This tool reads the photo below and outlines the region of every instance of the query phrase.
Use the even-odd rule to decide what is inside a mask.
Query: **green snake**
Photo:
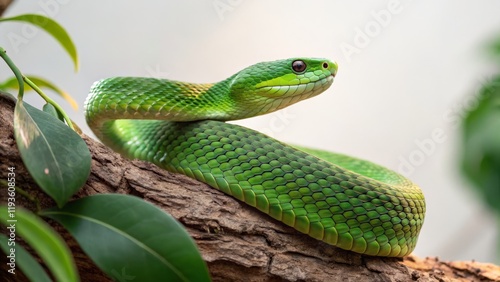
[[[373,163],[349,156],[304,148],[293,147],[253,130],[224,122],[270,113],[302,100],[316,96],[330,87],[337,72],[337,64],[327,59],[309,58],[293,58],[252,65],[217,83],[197,84],[164,79],[137,77],[115,77],[95,82],[85,103],[86,120],[92,130],[103,143],[127,157],[149,161],[169,171],[183,174],[201,181],[236,198],[305,234],[340,248],[368,255],[399,257],[408,255],[415,247],[425,214],[425,199],[419,187],[397,173]]]

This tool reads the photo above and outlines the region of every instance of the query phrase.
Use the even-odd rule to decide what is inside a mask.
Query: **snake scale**
[[[92,130],[103,143],[127,157],[146,160],[172,172],[181,173],[201,181],[242,201],[312,237],[343,249],[369,255],[399,257],[408,255],[415,247],[425,214],[425,200],[420,188],[399,174],[371,162],[344,155],[291,146],[253,130],[224,122],[270,113],[302,100],[316,96],[330,87],[337,72],[337,64],[327,59],[309,58],[293,58],[252,65],[217,83],[197,84],[164,79],[137,77],[114,77],[95,82],[85,104],[86,120]]]

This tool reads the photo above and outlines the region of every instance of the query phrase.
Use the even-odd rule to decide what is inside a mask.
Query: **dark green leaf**
[[[4,235],[0,233],[0,247],[7,256],[7,263],[8,269],[14,269],[12,274],[17,274],[17,267],[22,270],[26,277],[32,281],[51,282],[51,280],[42,267],[23,247],[14,241],[15,245]]]
[[[38,185],[50,196],[55,200],[58,206],[62,206],[71,196],[83,186],[90,172],[90,168],[91,160],[90,153],[85,143],[80,136],[59,120],[50,115],[31,106],[22,101],[18,101],[15,108],[14,117],[14,131],[17,144],[23,161],[31,175]]]
[[[64,117],[60,114],[59,113],[54,106],[48,103],[46,103],[45,105],[44,103],[43,109],[42,107],[43,112],[47,113],[63,122],[64,122]]]
[[[493,54],[494,55],[498,57],[500,54],[500,38],[497,38],[491,45],[490,47]]]
[[[67,52],[70,56],[74,64],[76,70],[78,70],[79,66],[77,51],[75,46],[70,37],[63,27],[53,20],[47,17],[41,15],[33,14],[24,14],[16,16],[7,18],[0,18],[0,22],[3,21],[20,21],[29,23],[37,26],[43,29],[54,37],[62,46]]]
[[[474,185],[476,189],[490,208],[500,215],[500,129],[500,76],[497,77],[485,84],[476,98],[478,105],[466,114],[463,125],[463,134],[464,132],[462,155],[462,166],[464,173]]]
[[[14,232],[15,236],[20,236],[32,247],[43,260],[57,281],[79,281],[79,277],[71,253],[61,237],[46,223],[42,219],[28,211],[18,207],[13,209],[6,206],[0,206],[0,222],[7,226],[10,237],[10,232]]]
[[[206,281],[210,280],[207,268],[200,255],[193,240],[177,221],[157,207],[138,198],[126,195],[112,194],[110,195],[96,195],[80,199],[69,203],[62,208],[43,211],[41,215],[49,217],[59,222],[73,235],[83,249],[103,271],[115,279],[121,281],[131,280],[138,281]]]

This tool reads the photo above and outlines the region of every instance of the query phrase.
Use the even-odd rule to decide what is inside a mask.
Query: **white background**
[[[463,111],[473,106],[478,89],[498,70],[485,53],[487,43],[500,34],[500,1],[451,1],[261,1],[226,0],[188,1],[94,1],[54,0],[22,1],[18,0],[4,16],[26,13],[41,13],[51,16],[66,28],[76,43],[82,67],[75,75],[71,62],[58,44],[43,32],[20,23],[0,23],[0,43],[24,73],[44,76],[68,91],[81,104],[78,111],[72,110],[65,101],[57,99],[87,134],[91,134],[83,119],[83,102],[93,81],[115,75],[165,77],[193,82],[214,82],[225,78],[245,67],[257,62],[297,56],[326,57],[339,62],[339,71],[333,86],[320,96],[293,106],[282,112],[235,122],[269,134],[283,141],[350,154],[377,162],[406,175],[422,187],[427,199],[427,216],[415,253],[420,256],[438,256],[443,259],[462,260],[495,261],[495,244],[499,232],[493,215],[483,208],[475,193],[459,173],[458,160],[460,129],[457,122]],[[6,65],[0,67],[0,80],[10,75]],[[30,94],[29,102],[41,107],[41,100]]]

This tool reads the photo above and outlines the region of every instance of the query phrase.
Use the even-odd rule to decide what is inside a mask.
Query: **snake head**
[[[337,72],[338,67],[336,63],[326,59],[318,58],[292,58],[275,61],[258,63],[242,70],[230,78],[231,95],[235,101],[240,101],[246,108],[251,107],[261,108],[260,112],[252,114],[265,114],[280,109],[297,102],[317,95],[326,90],[333,83],[333,79]]]

